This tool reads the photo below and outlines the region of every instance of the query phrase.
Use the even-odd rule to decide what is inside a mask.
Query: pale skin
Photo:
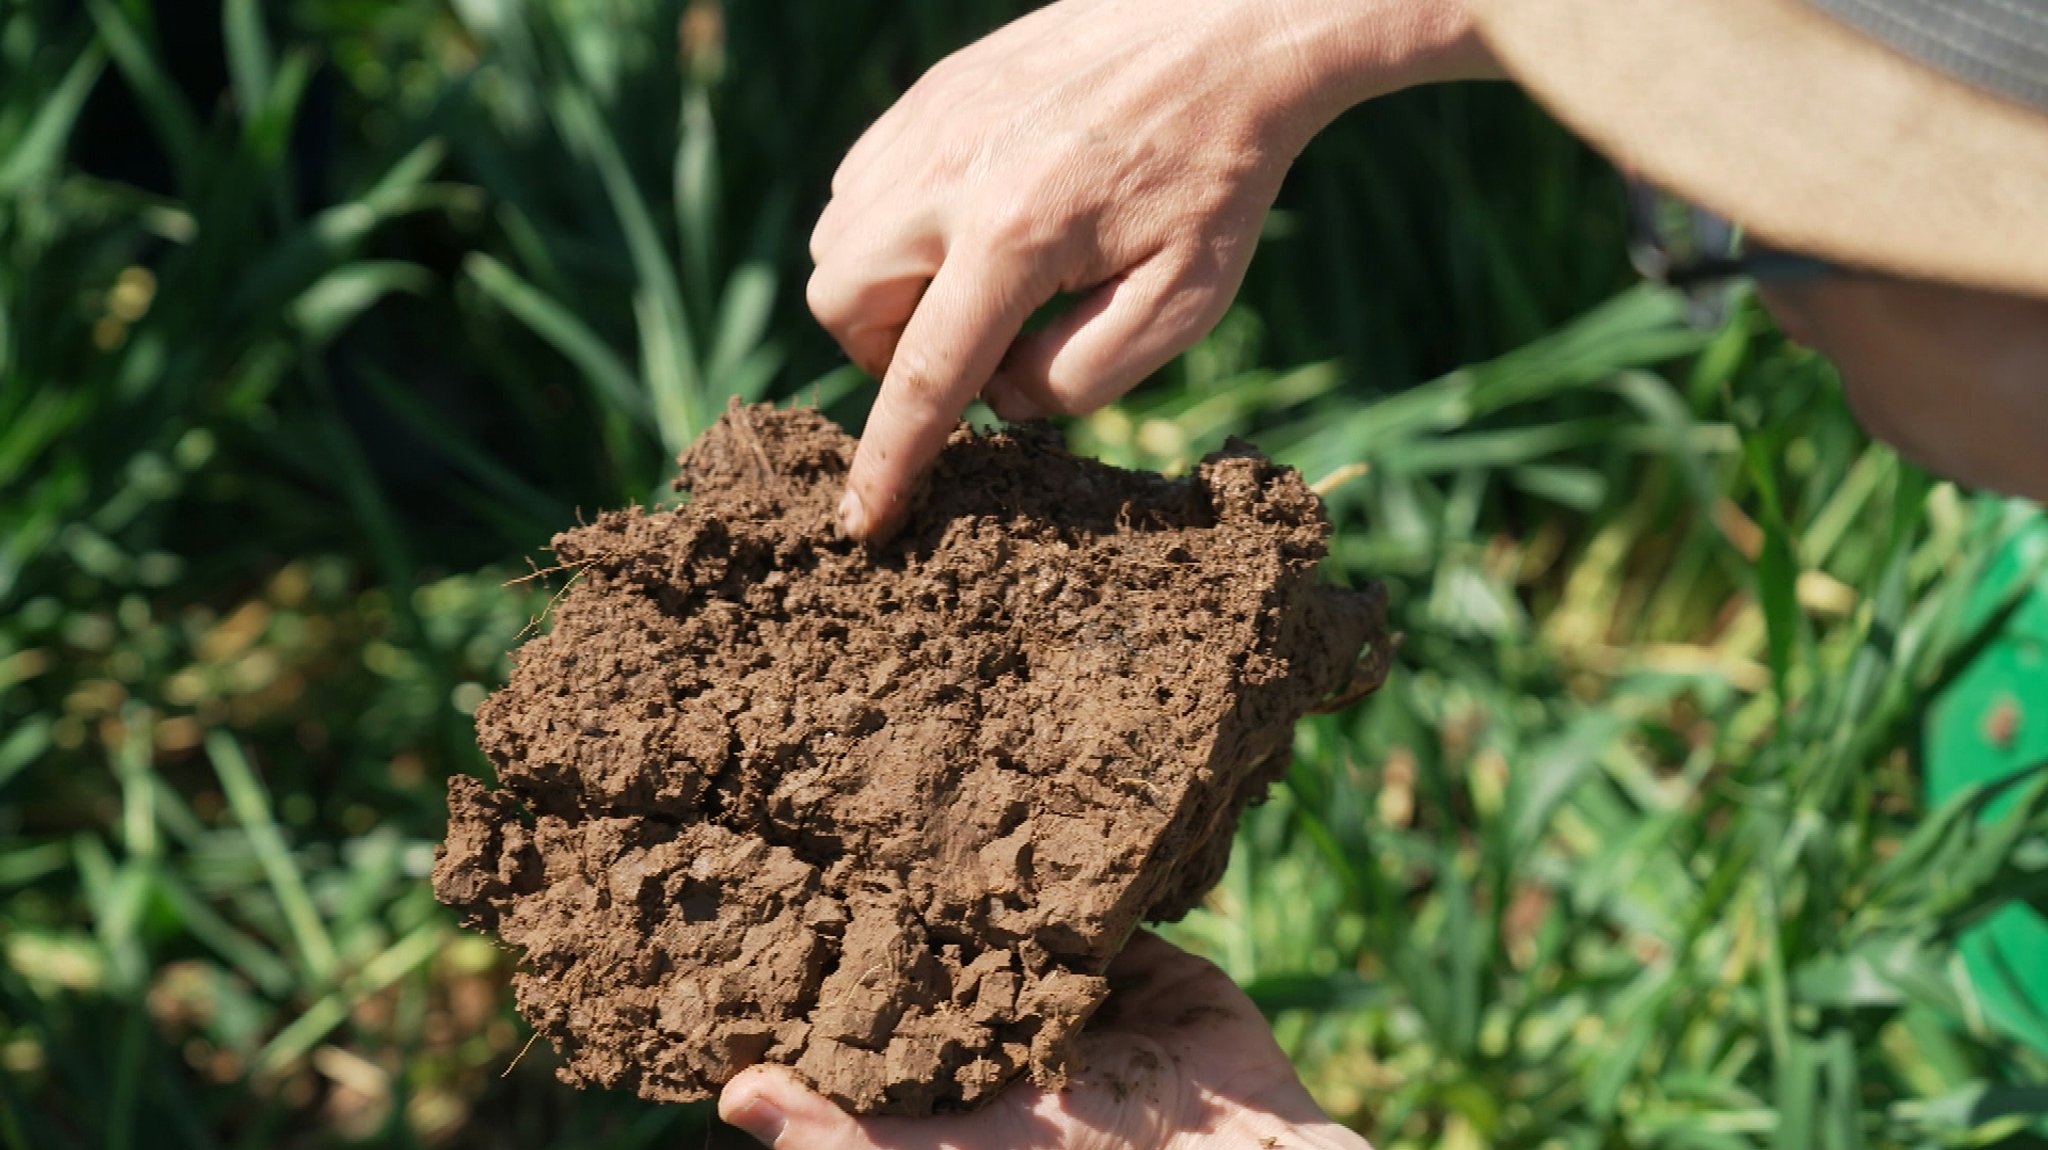
[[[1004,418],[1087,413],[1116,398],[1206,333],[1232,300],[1285,171],[1313,135],[1351,105],[1407,86],[1499,74],[1457,0],[1060,0],[1003,28],[936,65],[847,154],[812,239],[811,309],[857,364],[883,381],[841,504],[841,526],[855,538],[885,537],[902,514],[916,482],[969,403],[980,395]],[[2048,493],[2035,453],[1998,446],[2048,432],[2048,301],[1867,278],[1817,282],[1765,296],[1783,314],[1793,298],[1807,320],[1786,325],[1842,364],[1852,400],[1879,435],[1917,429],[1907,452],[1962,480],[2038,497]],[[1027,317],[1062,291],[1080,302],[1047,328],[1019,336]],[[1949,382],[1934,388],[1910,366],[1936,365]]]
[[[939,63],[859,140],[842,163],[810,244],[817,268],[806,292],[813,311],[858,365],[883,381],[848,481],[840,521],[854,537],[879,537],[897,521],[917,479],[978,393],[1006,418],[1091,411],[1126,391],[1212,328],[1233,298],[1286,170],[1312,136],[1353,103],[1409,85],[1486,74],[1487,60],[1460,11],[1442,0],[1065,0],[1038,10]],[[1027,317],[1062,291],[1080,301],[1052,325],[1020,338]]]
[[[2048,312],[2048,301],[1924,282],[1845,274],[1807,283],[1762,285],[1762,297],[1789,335],[1830,355],[1841,372],[1849,404],[1868,431],[1936,474],[1994,491],[2048,502]]]
[[[1195,1150],[1199,1147],[1233,1147],[1242,1150],[1371,1150],[1360,1136],[1327,1118],[1306,1092],[1257,1009],[1220,969],[1141,932],[1109,969],[1113,991],[1080,1040],[1081,1069],[1063,1089],[1049,1091],[1019,1082],[980,1111],[927,1118],[855,1118],[802,1087],[783,1067],[757,1066],[732,1079],[719,1099],[720,1116],[778,1150]]]
[[[977,395],[1006,419],[1089,412],[1113,400],[1208,332],[1233,298],[1285,172],[1310,138],[1349,106],[1411,85],[1498,75],[1457,0],[1059,0],[940,62],[846,156],[812,240],[811,309],[857,364],[883,381],[840,506],[841,528],[858,539],[885,538],[902,514],[922,473]],[[1083,1040],[1091,1069],[1061,1094],[1018,1085],[980,1112],[925,1120],[852,1118],[775,1066],[749,1069],[725,1087],[719,1113],[776,1150],[961,1150],[1239,1147],[1355,1150],[1364,1143],[1317,1110],[1249,1001],[1215,968],[1142,936],[1117,968],[1131,984]],[[1763,299],[1791,335],[1830,355],[1842,370],[1850,402],[1870,430],[1941,474],[2017,495],[2048,497],[2048,300],[1867,275],[1845,274],[1763,288]],[[1050,326],[1022,335],[1027,317],[1060,292],[1080,301]]]

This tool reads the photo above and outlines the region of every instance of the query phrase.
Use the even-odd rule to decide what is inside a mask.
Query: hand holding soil
[[[1363,1139],[1325,1117],[1308,1095],[1253,1003],[1219,969],[1148,934],[1139,934],[1107,972],[1112,992],[1079,1042],[1086,1066],[1062,1091],[1019,1085],[976,1113],[919,1119],[852,1117],[778,1067],[761,1066],[736,1076],[720,1096],[720,1116],[776,1150],[1186,1150],[1200,1142],[1266,1150],[1363,1150]]]
[[[1123,393],[1214,327],[1236,293],[1283,174],[1312,135],[1352,103],[1412,84],[1483,73],[1486,59],[1455,0],[1063,0],[1028,15],[939,63],[860,139],[835,175],[832,198],[813,234],[809,305],[857,365],[884,380],[839,510],[842,527],[856,538],[884,534],[901,519],[910,490],[977,393],[1009,419],[1090,411]],[[1019,336],[1028,317],[1059,292],[1081,295],[1074,307],[1039,330]]]
[[[817,1093],[857,1113],[915,1115],[985,1106],[1020,1076],[1053,1090],[1081,1070],[1074,1044],[1111,989],[1103,974],[1140,922],[1184,915],[1222,875],[1237,817],[1288,765],[1295,719],[1376,687],[1387,667],[1383,592],[1325,587],[1316,578],[1329,527],[1301,476],[1235,444],[1176,481],[1075,458],[1043,426],[983,436],[959,429],[938,462],[939,477],[893,543],[869,548],[835,532],[831,513],[854,445],[817,412],[734,407],[681,461],[690,501],[673,511],[609,513],[555,542],[577,580],[555,608],[552,629],[520,650],[512,681],[478,710],[480,743],[497,767],[497,790],[464,776],[451,779],[449,835],[434,872],[437,895],[525,954],[514,984],[522,1011],[562,1054],[561,1076],[673,1102],[709,1098],[737,1073],[764,1061],[789,1067]]]

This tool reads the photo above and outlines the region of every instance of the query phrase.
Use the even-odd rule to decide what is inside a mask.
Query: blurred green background
[[[567,1090],[508,1005],[506,954],[456,929],[425,886],[449,772],[483,772],[469,717],[551,590],[524,575],[552,533],[601,508],[660,498],[671,458],[731,396],[812,399],[855,427],[873,393],[804,314],[805,239],[838,155],[923,67],[1017,11],[993,0],[731,3],[642,0],[0,0],[0,1147],[659,1147],[730,1140],[699,1109]],[[1927,804],[1917,752],[1926,704],[1996,632],[2039,560],[1984,583],[1999,547],[2040,513],[1935,483],[1858,433],[1826,364],[1784,342],[1748,302],[1716,332],[1689,330],[1681,302],[1631,280],[1616,177],[1511,90],[1497,85],[1410,93],[1355,112],[1311,148],[1288,185],[1239,304],[1214,335],[1122,405],[1071,425],[1078,446],[1120,463],[1179,468],[1236,432],[1332,483],[1336,576],[1386,580],[1407,643],[1393,684],[1365,707],[1304,726],[1293,775],[1247,822],[1226,883],[1174,936],[1221,961],[1261,1001],[1321,1102],[1385,1149],[2048,1146],[2048,1054],[2006,1036],[1957,956],[1960,931],[2048,895],[2048,776]]]

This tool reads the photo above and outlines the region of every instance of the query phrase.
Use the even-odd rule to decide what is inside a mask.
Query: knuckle
[[[1038,406],[1051,416],[1073,416],[1086,414],[1099,404],[1093,400],[1092,394],[1101,379],[1100,364],[1079,362],[1075,356],[1057,358],[1048,366],[1044,386],[1032,394]]]
[[[1033,257],[1049,253],[1056,245],[1063,230],[1057,222],[1056,213],[1048,209],[1046,198],[1012,190],[995,197],[984,205],[978,215],[975,228],[976,237],[983,246],[1006,254]]]
[[[808,238],[808,253],[814,265],[822,265],[825,261],[830,237],[833,233],[831,226],[833,209],[833,203],[829,202],[821,213]]]
[[[1148,300],[1151,322],[1177,330],[1198,329],[1204,333],[1220,322],[1232,304],[1238,276],[1232,276],[1230,258],[1206,247],[1172,258],[1167,272]]]
[[[848,348],[849,356],[859,369],[872,378],[883,378],[890,368],[900,331],[865,331],[849,341]]]
[[[1060,166],[1029,158],[1013,165],[998,165],[998,169],[985,173],[986,191],[976,208],[977,231],[991,242],[1014,250],[1047,252],[1088,221],[1088,204],[1076,195],[1076,190]]]
[[[1223,321],[1232,303],[1232,292],[1220,289],[1212,283],[1204,283],[1177,292],[1164,304],[1165,318],[1169,330],[1183,333],[1177,337],[1191,341],[1205,336]]]
[[[870,128],[868,132],[855,141],[834,171],[828,186],[830,195],[836,199],[844,197],[852,190],[857,174],[861,169],[861,161],[876,149],[874,128]]]
[[[1076,400],[1075,395],[1080,389],[1079,385],[1064,388],[1049,380],[1048,386],[1040,390],[1033,398],[1046,417],[1068,417],[1086,414],[1092,405]]]
[[[1019,399],[1036,414],[1047,416],[1066,416],[1082,414],[1072,398],[1077,389],[1064,386],[1069,373],[1042,356],[1032,355],[1033,362],[1020,362],[1007,366],[1002,373],[1001,386],[1007,393],[1005,405]]]
[[[890,122],[895,110],[874,123],[856,139],[834,171],[829,187],[832,197],[843,197],[853,189],[858,179],[875,161],[878,153],[884,150],[884,142],[892,138]]]
[[[1175,342],[1204,334],[1220,320],[1228,301],[1224,300],[1221,307],[1216,303],[1219,293],[1206,291],[1195,285],[1177,285],[1161,292],[1146,308],[1148,325],[1164,342]]]
[[[916,416],[930,416],[941,411],[945,405],[950,377],[944,365],[926,350],[900,346],[889,365],[889,376],[902,409]]]
[[[819,266],[807,281],[805,292],[806,304],[816,318],[829,329],[834,326],[839,317],[840,302],[844,296],[836,284],[834,275],[824,266]]]
[[[929,97],[936,91],[944,88],[963,71],[961,57],[966,49],[959,49],[945,55],[926,69],[910,87],[905,94],[916,94],[921,97]]]

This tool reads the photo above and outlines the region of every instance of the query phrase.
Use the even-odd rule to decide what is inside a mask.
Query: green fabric
[[[1994,781],[2048,760],[2048,579],[2039,584],[2003,633],[1933,705],[1927,736],[1927,784],[1930,800],[1937,803],[1972,784]],[[2013,904],[1964,937],[1961,951],[1988,1018],[1997,1026],[2048,1054],[2048,920],[2025,906]],[[2048,551],[2048,529],[2041,529],[2013,541],[1978,591],[1979,608],[1987,612],[2004,598],[2025,571],[2034,569]],[[1994,816],[2003,808],[1994,804],[1986,814]]]

